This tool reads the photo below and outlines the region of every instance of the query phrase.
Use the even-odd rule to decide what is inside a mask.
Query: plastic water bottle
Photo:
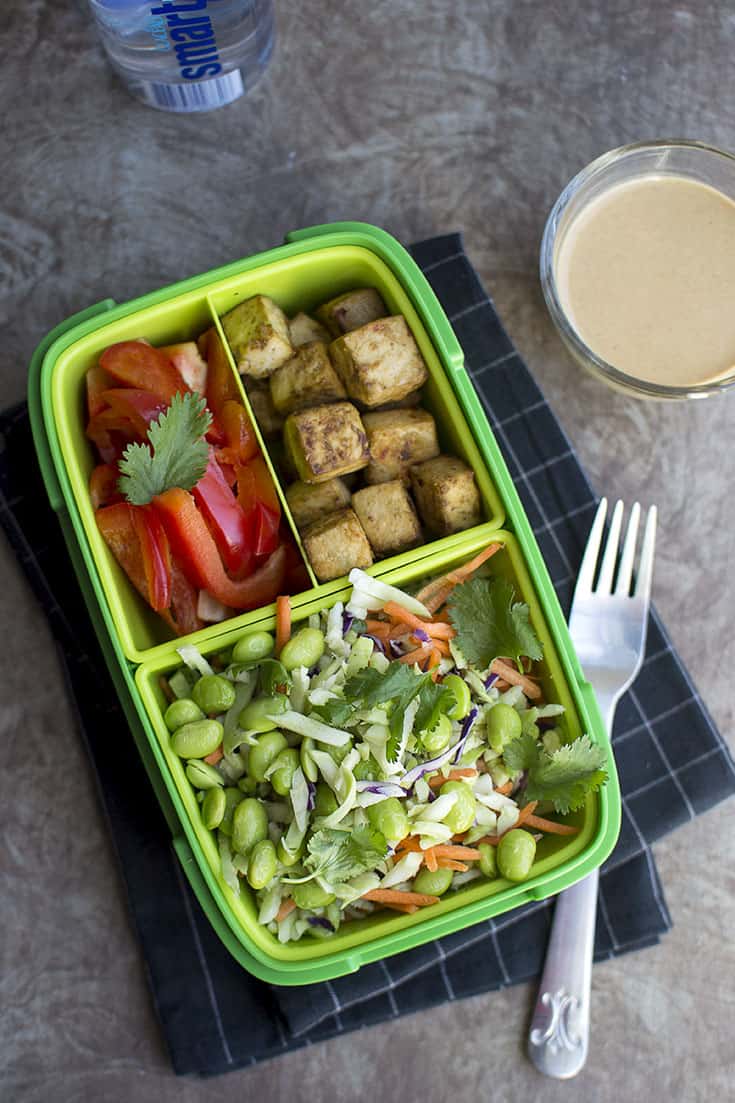
[[[275,32],[273,0],[88,0],[111,63],[133,96],[154,108],[176,112],[208,111],[232,102],[255,85],[265,70],[272,52]]]

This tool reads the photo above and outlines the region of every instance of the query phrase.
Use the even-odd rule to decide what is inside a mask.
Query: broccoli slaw
[[[198,794],[206,826],[216,833],[223,880],[238,895],[246,882],[255,895],[259,922],[283,943],[304,937],[329,938],[342,925],[385,907],[409,915],[481,876],[521,880],[531,874],[537,839],[545,832],[572,834],[577,829],[539,814],[576,808],[605,780],[601,751],[583,737],[569,744],[565,737],[562,705],[543,702],[540,686],[528,673],[542,652],[522,606],[502,579],[483,577],[495,544],[465,567],[431,582],[414,597],[354,569],[350,600],[310,616],[274,656],[275,641],[262,631],[262,657],[251,657],[246,636],[214,667],[191,646],[178,649],[185,665],[168,680],[173,698],[203,700],[203,687],[227,681],[226,711],[204,710],[198,725],[219,724],[222,737],[214,753],[199,754],[193,738],[186,771]],[[463,618],[462,601],[470,597],[491,620],[495,637],[479,637]],[[525,844],[523,869],[515,859],[513,841]],[[182,746],[181,728],[171,734]]]

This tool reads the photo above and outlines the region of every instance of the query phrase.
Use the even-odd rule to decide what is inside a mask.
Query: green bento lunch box
[[[278,984],[304,984],[328,979],[564,889],[601,864],[613,848],[620,827],[620,796],[612,753],[590,686],[583,679],[554,590],[512,481],[463,364],[462,351],[446,317],[422,273],[404,249],[384,231],[362,223],[337,223],[293,233],[284,245],[120,305],[107,300],[59,325],[38,347],[29,371],[29,401],[36,451],[51,504],[58,515],[82,591],[132,733],[172,833],[175,852],[209,920],[239,963],[259,978]],[[461,456],[474,470],[484,510],[484,521],[472,528],[376,563],[369,571],[397,586],[407,586],[461,564],[493,540],[504,546],[489,562],[492,573],[505,573],[530,608],[532,620],[545,648],[540,672],[547,700],[564,704],[570,738],[587,731],[608,753],[609,782],[573,819],[581,830],[574,836],[549,836],[541,840],[531,879],[516,885],[502,880],[471,882],[428,910],[411,915],[379,914],[345,925],[329,940],[304,939],[283,945],[258,922],[248,886],[237,897],[222,880],[214,838],[204,825],[180,760],[170,750],[159,678],[178,667],[180,638],[170,638],[166,626],[139,598],[98,533],[86,485],[95,460],[84,430],[84,376],[105,347],[117,341],[142,337],[158,345],[193,339],[241,301],[257,293],[273,297],[288,314],[305,310],[356,286],[376,286],[391,312],[404,314],[429,368],[424,405],[435,415],[443,450]],[[275,625],[274,606],[266,606],[208,627],[185,638],[207,655],[222,649],[252,627],[269,629]],[[349,595],[346,578],[318,585],[307,564],[313,587],[291,598],[295,624]],[[300,548],[299,537],[256,422],[259,443],[276,482],[285,515]]]

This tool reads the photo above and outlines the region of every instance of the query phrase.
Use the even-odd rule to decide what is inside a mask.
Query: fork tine
[[[612,592],[612,583],[617,557],[624,508],[622,500],[617,500],[611,519],[610,527],[596,589],[597,592],[606,594]]]
[[[615,595],[629,595],[640,517],[640,504],[635,501],[631,511],[615,588]]]
[[[641,552],[641,559],[635,587],[635,596],[644,598],[647,603],[650,598],[657,518],[657,506],[651,506],[648,512]]]
[[[607,509],[607,500],[604,496],[600,501],[590,531],[575,588],[575,599],[580,593],[591,592],[593,580],[599,552]]]

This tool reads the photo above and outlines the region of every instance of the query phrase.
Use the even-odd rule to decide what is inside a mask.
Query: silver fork
[[[613,512],[597,581],[593,587],[601,547],[608,502],[603,497],[594,518],[575,589],[569,623],[570,633],[587,680],[592,684],[606,729],[610,734],[618,700],[635,679],[643,661],[650,598],[657,514],[655,505],[648,511],[635,585],[631,593],[631,588],[641,510],[638,503],[633,504],[613,589],[624,507],[618,500]],[[545,963],[530,1030],[528,1052],[535,1066],[547,1076],[566,1079],[575,1076],[585,1064],[589,1042],[590,990],[599,873],[598,869],[558,896]]]

